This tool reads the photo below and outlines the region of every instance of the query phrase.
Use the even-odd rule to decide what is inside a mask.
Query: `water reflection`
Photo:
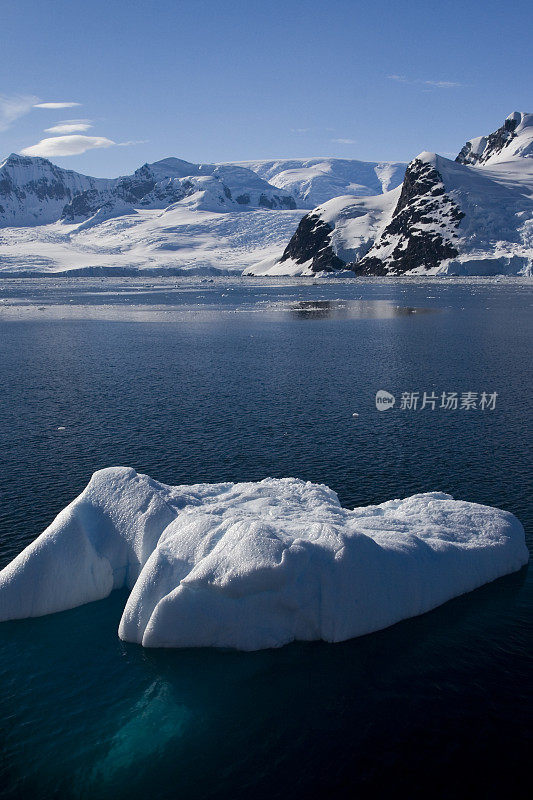
[[[142,302],[138,302],[136,296],[126,294],[121,296],[111,294],[85,298],[74,296],[66,302],[64,297],[47,297],[45,305],[40,297],[40,304],[23,297],[11,297],[0,305],[0,321],[36,321],[79,320],[133,322],[211,322],[234,315],[247,315],[260,314],[264,320],[276,322],[284,318],[308,319],[388,319],[432,312],[439,309],[433,308],[397,305],[392,300],[360,300],[322,299],[296,300],[292,298],[265,301],[247,296],[229,296],[229,292],[215,297],[198,294],[194,296],[177,294],[142,296]]]
[[[307,319],[323,319],[327,318],[336,319],[357,319],[364,318],[383,319],[400,317],[423,313],[432,313],[435,309],[396,305],[386,300],[354,300],[350,301],[340,300],[303,300],[290,305],[289,310],[292,317]]]

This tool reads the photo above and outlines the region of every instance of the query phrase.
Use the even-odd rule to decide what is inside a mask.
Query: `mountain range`
[[[348,194],[360,196],[370,196],[380,194],[399,185],[404,177],[406,164],[401,162],[366,162],[344,159],[311,158],[313,159],[271,160],[240,162],[242,166],[247,167],[274,186],[284,189],[293,196],[299,208],[313,208],[337,196]]]
[[[248,270],[246,274],[281,275],[303,275],[326,271],[350,270],[357,275],[407,275],[448,274],[460,275],[533,274],[533,115],[514,111],[494,133],[468,141],[454,160],[429,152],[423,152],[407,165],[402,185],[381,195],[370,197],[340,196],[319,206],[305,216],[284,251],[278,258],[266,259]]]
[[[291,237],[306,210],[315,207],[317,198],[324,199],[353,190],[369,196],[401,182],[406,164],[373,163],[334,159],[316,159],[236,164],[197,164],[171,157],[152,164],[144,164],[131,175],[110,179],[94,178],[63,169],[44,159],[12,154],[0,164],[0,274],[55,274],[73,270],[78,274],[135,274],[140,270],[186,273],[237,273],[261,259],[278,255]]]
[[[139,167],[133,174],[116,178],[95,178],[60,168],[46,159],[11,154],[0,165],[0,274],[55,274],[74,270],[78,274],[132,274],[149,269],[162,273],[243,273],[251,275],[309,275],[321,272],[366,275],[436,274],[531,274],[533,259],[533,115],[515,112],[494,133],[469,140],[454,160],[425,151],[407,165],[397,162],[369,162],[330,158],[266,160],[218,164],[198,164],[171,157]]]

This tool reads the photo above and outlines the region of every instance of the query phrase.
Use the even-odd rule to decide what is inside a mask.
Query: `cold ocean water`
[[[222,482],[293,476],[330,485],[351,508],[433,489],[514,512],[524,524],[530,548],[533,534],[531,436],[533,396],[531,360],[533,284],[526,280],[466,280],[68,279],[0,280],[0,568],[6,565],[81,491],[97,468],[126,464],[164,483]],[[5,798],[184,798],[279,798],[395,796],[469,797],[520,796],[530,779],[531,731],[531,616],[533,581],[526,568],[426,614],[377,633],[339,644],[303,643],[255,653],[209,650],[147,650],[120,641],[116,635],[126,593],[64,613],[0,625],[0,797]],[[393,409],[377,411],[374,396],[382,388],[396,397]],[[448,397],[456,391],[459,408]]]

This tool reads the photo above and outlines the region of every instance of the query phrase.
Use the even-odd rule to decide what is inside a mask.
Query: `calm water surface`
[[[0,280],[0,568],[22,550],[86,484],[95,469],[127,464],[168,484],[294,476],[331,485],[346,506],[364,505],[427,490],[444,490],[459,498],[507,508],[522,520],[531,547],[533,533],[531,439],[532,398],[531,363],[533,285],[524,281],[428,281],[106,280]],[[530,696],[532,580],[525,569],[424,615],[373,635],[340,644],[302,643],[260,653],[203,650],[153,651],[120,642],[116,633],[126,596],[120,591],[103,601],[50,617],[0,624],[0,795],[7,798],[256,798],[389,796],[390,792],[438,797],[524,797],[531,753]],[[495,410],[401,410],[401,392],[498,392]],[[373,398],[381,387],[397,396],[395,409],[378,414]]]

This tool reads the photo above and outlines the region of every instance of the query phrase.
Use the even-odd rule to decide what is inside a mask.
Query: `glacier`
[[[0,572],[0,621],[47,615],[107,597],[117,587],[131,590],[117,631],[121,639],[148,647],[226,647],[249,651],[280,646],[296,640],[336,642],[366,634],[428,611],[450,599],[521,568],[528,560],[523,527],[511,513],[433,492],[351,510],[342,507],[335,492],[328,487],[292,478],[270,479],[254,482],[167,486],[124,466],[96,471],[84,491],[62,511],[42,534]]]
[[[11,155],[0,163],[0,275],[100,274],[144,273],[159,270],[184,274],[242,273],[245,268],[267,258],[276,259],[296,229],[306,209],[313,208],[317,197],[328,199],[340,193],[376,194],[402,181],[405,165],[385,162],[368,164],[355,160],[319,159],[300,161],[278,161],[267,169],[265,162],[254,164],[197,164],[171,157],[141,166],[133,174],[111,179],[95,179],[65,170],[44,159]],[[273,176],[273,184],[263,177],[267,172]]]

